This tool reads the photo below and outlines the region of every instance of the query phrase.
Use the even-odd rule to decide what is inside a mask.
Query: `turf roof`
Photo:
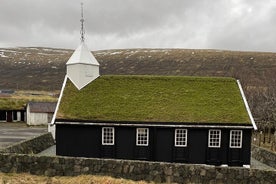
[[[231,78],[193,77],[169,76],[105,76],[101,76],[79,91],[68,78],[56,119],[87,120],[120,121],[172,122],[203,123],[234,123],[249,124],[250,121],[237,84],[235,79]]]

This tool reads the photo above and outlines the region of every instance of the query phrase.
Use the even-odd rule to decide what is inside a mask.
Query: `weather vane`
[[[84,27],[84,23],[83,8],[83,3],[81,3],[81,20],[80,18],[81,26],[81,32],[80,30],[81,36],[81,41],[84,42],[84,33],[85,35]]]

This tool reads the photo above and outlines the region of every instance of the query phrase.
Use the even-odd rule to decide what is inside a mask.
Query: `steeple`
[[[81,36],[81,41],[84,42],[84,33],[85,35],[84,27],[84,23],[83,8],[83,3],[81,3],[81,20],[80,18],[81,26],[81,32],[80,30]]]
[[[84,27],[83,5],[83,3],[81,3],[81,4],[81,18],[80,20],[81,24],[81,28],[80,32],[81,36],[81,42],[79,46],[74,52],[67,62],[66,64],[67,66],[67,76],[72,82],[79,90],[94,80],[99,76],[99,64],[95,57],[93,55],[89,50],[86,45],[84,41],[85,40],[84,35],[85,34]]]

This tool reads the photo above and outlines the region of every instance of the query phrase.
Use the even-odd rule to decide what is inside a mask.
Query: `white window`
[[[221,130],[211,129],[213,130],[209,130],[209,136],[208,143],[208,147],[214,148],[218,148],[220,147],[221,137]]]
[[[187,129],[175,129],[175,146],[178,147],[186,147],[187,145]]]
[[[149,129],[147,128],[137,128],[136,131],[136,145],[139,146],[148,146],[149,138]]]
[[[114,135],[115,137],[114,127],[103,127],[102,130],[102,145],[114,145]]]
[[[242,130],[230,130],[230,148],[242,148]]]

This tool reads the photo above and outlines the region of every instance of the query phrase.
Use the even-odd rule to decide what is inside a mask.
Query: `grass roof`
[[[26,100],[22,99],[5,98],[4,98],[0,98],[0,110],[23,110],[27,102]]]
[[[6,97],[1,97],[0,95],[0,110],[23,110],[27,104],[27,103],[32,101],[37,102],[55,102],[57,101],[56,97],[53,96],[48,94],[50,92],[43,91],[39,91],[37,95],[32,95],[32,93],[36,93],[38,91],[17,91],[13,94],[9,95]]]
[[[230,78],[194,77],[168,76],[101,76],[79,91],[68,78],[57,116],[58,119],[96,120],[111,121],[136,121],[159,122],[187,122],[210,123],[250,123],[250,121],[237,84],[235,79]]]

